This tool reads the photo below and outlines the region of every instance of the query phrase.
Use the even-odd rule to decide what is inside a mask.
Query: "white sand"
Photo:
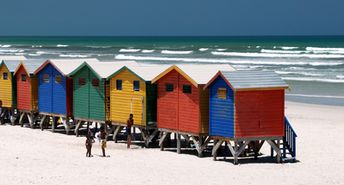
[[[36,129],[22,128],[18,126],[0,126],[0,185],[21,184],[56,184],[61,185],[74,184],[97,184],[101,185],[108,184],[344,184],[344,107],[312,105],[287,102],[286,107],[286,113],[298,134],[297,158],[300,162],[296,163],[276,164],[271,159],[268,163],[263,159],[253,162],[241,164],[236,166],[227,161],[213,161],[211,157],[199,158],[195,155],[181,154],[166,151],[162,152],[157,149],[143,149],[139,148],[127,150],[125,144],[117,144],[109,142],[107,152],[110,157],[104,158],[97,156],[90,158],[85,157],[84,137],[69,136]],[[100,149],[96,143],[92,152],[97,155],[101,153]],[[269,148],[265,143],[262,153],[269,155]]]

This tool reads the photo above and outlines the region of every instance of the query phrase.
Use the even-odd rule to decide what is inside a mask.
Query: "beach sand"
[[[23,184],[54,184],[58,185],[79,184],[89,185],[122,184],[246,184],[344,184],[344,107],[326,106],[286,102],[286,114],[298,134],[297,143],[297,158],[300,162],[292,163],[276,164],[274,159],[262,156],[256,161],[239,160],[240,165],[233,165],[231,160],[212,161],[212,157],[199,158],[195,155],[184,154],[168,151],[161,151],[157,148],[149,149],[133,146],[133,149],[127,150],[126,145],[109,141],[108,144],[107,153],[110,157],[98,157],[102,153],[97,142],[93,147],[94,158],[85,158],[85,137],[76,137],[72,135],[61,134],[16,126],[0,126],[0,185]],[[262,152],[269,157],[270,147],[265,143]]]

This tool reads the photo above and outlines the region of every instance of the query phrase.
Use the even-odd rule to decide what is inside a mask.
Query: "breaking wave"
[[[161,53],[164,54],[182,54],[180,55],[185,54],[190,54],[194,52],[192,51],[183,51],[169,50],[162,50]]]

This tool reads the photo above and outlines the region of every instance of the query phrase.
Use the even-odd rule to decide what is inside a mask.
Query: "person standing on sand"
[[[102,128],[101,126],[100,131],[101,146],[103,157],[106,157],[105,153],[105,149],[107,146],[106,142],[107,136],[106,130],[103,126]]]
[[[86,155],[86,157],[93,157],[92,153],[91,155],[92,145],[94,141],[91,131],[89,130],[86,136],[86,140],[85,145],[87,150]]]
[[[131,143],[132,137],[131,132],[131,128],[134,123],[133,114],[130,114],[129,119],[127,121],[127,130],[126,128],[127,134],[127,147],[129,150]]]

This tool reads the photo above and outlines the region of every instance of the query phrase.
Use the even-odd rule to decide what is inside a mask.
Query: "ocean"
[[[180,63],[188,63],[197,64],[201,63],[212,64],[230,64],[238,70],[272,70],[279,74],[291,86],[286,92],[286,100],[300,102],[344,106],[344,36],[263,36],[259,37],[0,37],[0,55],[22,55],[28,58],[37,59],[62,58],[86,58],[93,57],[102,60],[134,60],[145,63],[167,64]]]

